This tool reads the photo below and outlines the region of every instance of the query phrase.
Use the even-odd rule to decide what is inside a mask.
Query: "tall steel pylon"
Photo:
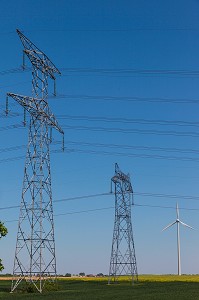
[[[112,247],[110,263],[109,276],[108,284],[118,282],[119,277],[123,275],[129,276],[127,278],[133,282],[138,280],[138,276],[136,259],[134,243],[132,226],[131,217],[131,208],[133,201],[133,191],[129,175],[124,174],[119,168],[117,162],[115,165],[115,174],[111,180],[114,184],[115,202],[115,218],[113,234]]]
[[[29,58],[32,65],[32,97],[9,93],[7,95],[17,101],[30,115],[30,120],[27,150],[25,164],[21,203],[14,263],[13,274],[13,279],[11,289],[12,293],[22,281],[31,284],[41,293],[46,281],[56,280],[56,262],[55,249],[54,228],[52,198],[50,162],[50,145],[51,139],[49,130],[54,128],[64,135],[64,133],[55,118],[48,105],[47,99],[48,95],[48,76],[55,81],[55,73],[61,74],[59,71],[44,53],[40,50],[26,37],[18,30],[16,30],[24,47],[23,53]]]

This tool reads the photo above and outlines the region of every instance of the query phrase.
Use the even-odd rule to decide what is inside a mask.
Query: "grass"
[[[190,299],[192,300],[199,299],[199,276],[195,275],[182,275],[181,277],[170,275],[141,275],[139,278],[139,282],[132,286],[123,277],[118,284],[107,285],[107,278],[80,278],[76,279],[72,278],[62,279],[58,280],[59,287],[59,291],[46,292],[42,294],[34,293],[29,293],[19,292],[10,294],[11,281],[0,281],[0,299],[7,300],[13,299],[16,300],[20,299],[25,300],[43,299],[44,300],[122,300],[120,299],[129,300],[184,300]]]

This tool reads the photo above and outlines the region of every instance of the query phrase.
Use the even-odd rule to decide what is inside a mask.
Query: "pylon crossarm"
[[[55,79],[54,73],[56,73],[61,74],[61,73],[55,66],[47,56],[37,47],[21,32],[18,29],[16,30],[19,36],[24,47],[24,52],[28,57],[33,65],[34,65],[44,73],[46,73],[53,79]]]
[[[33,66],[40,70],[43,73],[47,73],[54,81],[55,79],[54,73],[58,72],[56,71],[57,70],[50,65],[52,64],[49,64],[49,58],[47,61],[46,56],[45,58],[43,53],[42,57],[43,56],[41,59],[40,54],[41,56],[40,52],[36,52],[32,50],[24,50],[24,53],[27,55]],[[58,70],[59,74],[62,74],[59,72]]]
[[[62,130],[57,121],[53,113],[49,110],[48,103],[43,99],[38,99],[31,97],[20,95],[12,93],[7,93],[7,95],[17,101],[20,105],[24,107],[24,109],[28,111],[31,115],[32,116],[36,118],[37,117],[42,117],[47,120],[48,124],[49,125],[53,127],[57,130],[62,134],[64,134],[63,130]],[[46,113],[41,107],[41,103],[43,107],[48,107],[48,113]]]
[[[115,167],[115,174],[112,178],[112,180],[114,183],[118,183],[120,182],[124,184],[124,189],[121,189],[126,192],[130,192],[133,193],[133,189],[131,183],[130,177],[129,174],[124,174],[119,168],[118,164],[116,162]]]

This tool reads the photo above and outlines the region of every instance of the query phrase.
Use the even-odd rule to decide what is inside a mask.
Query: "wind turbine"
[[[193,229],[194,229],[194,228],[181,221],[179,218],[179,213],[178,202],[176,205],[176,215],[177,217],[175,221],[167,226],[161,231],[163,231],[167,229],[175,224],[177,224],[177,243],[178,259],[178,275],[181,275],[181,259],[180,242],[180,229],[179,225],[181,224],[186,227]]]

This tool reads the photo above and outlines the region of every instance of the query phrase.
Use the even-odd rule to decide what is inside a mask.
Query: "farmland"
[[[44,292],[42,295],[37,293],[28,293],[21,291],[17,293],[11,294],[10,293],[11,280],[0,280],[0,299],[7,300],[14,299],[26,299],[65,300],[97,300],[101,299],[105,300],[120,299],[129,300],[127,299],[135,300],[143,299],[148,300],[181,300],[190,299],[194,300],[199,298],[199,275],[182,275],[181,277],[172,275],[140,275],[138,283],[135,283],[133,287],[123,277],[119,283],[120,284],[108,285],[107,282],[107,278],[63,278],[58,280],[59,287],[57,291],[52,291]]]

